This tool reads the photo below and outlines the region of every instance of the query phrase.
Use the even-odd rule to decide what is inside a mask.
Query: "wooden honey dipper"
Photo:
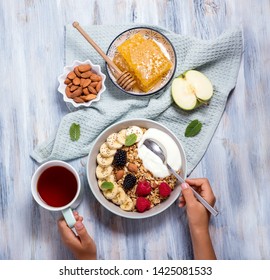
[[[79,24],[78,22],[73,22],[73,27],[77,29],[82,35],[92,46],[101,56],[107,63],[113,71],[113,75],[115,76],[117,84],[122,88],[127,91],[129,91],[136,82],[132,74],[127,71],[122,72],[114,63],[101,49],[90,37],[83,29]]]

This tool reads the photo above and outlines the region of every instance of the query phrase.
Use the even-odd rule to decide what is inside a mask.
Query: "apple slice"
[[[173,80],[172,87],[172,96],[176,104],[181,108],[185,110],[191,110],[195,108],[203,103],[207,103],[213,95],[213,87],[209,79],[205,75],[198,71],[194,70],[189,70]]]
[[[185,79],[180,76],[180,77],[174,79],[173,83],[172,84],[172,96],[176,104],[181,108],[185,110],[191,110],[195,108],[197,104],[197,98],[189,84]]]

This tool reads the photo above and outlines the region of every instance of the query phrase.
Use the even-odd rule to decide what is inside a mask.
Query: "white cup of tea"
[[[52,160],[45,163],[40,166],[35,172],[32,178],[31,183],[31,189],[33,197],[38,204],[44,208],[51,211],[61,211],[68,225],[71,229],[75,225],[76,221],[73,214],[72,209],[76,208],[80,203],[82,199],[82,188],[79,176],[76,170],[69,164],[63,161],[56,160]]]

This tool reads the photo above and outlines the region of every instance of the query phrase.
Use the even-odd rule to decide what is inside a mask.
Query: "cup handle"
[[[67,209],[62,210],[62,213],[67,224],[70,228],[74,227],[74,226],[76,222],[76,221],[71,208],[67,208]]]

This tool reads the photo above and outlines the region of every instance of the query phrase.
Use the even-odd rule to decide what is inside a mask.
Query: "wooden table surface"
[[[57,78],[64,66],[64,26],[76,20],[83,25],[136,23],[155,24],[180,34],[188,35],[204,39],[214,38],[231,27],[243,27],[244,50],[236,88],[230,96],[224,114],[205,155],[190,177],[208,177],[211,183],[217,198],[217,206],[221,212],[220,216],[211,219],[210,231],[218,259],[270,259],[270,217],[269,213],[270,185],[270,141],[269,137],[270,103],[269,91],[270,55],[269,47],[270,31],[269,23],[270,9],[269,0],[254,1],[250,0],[193,0],[126,0],[95,1],[91,0],[21,0],[0,1],[0,60],[1,70],[0,133],[0,188],[0,259],[72,259],[73,257],[62,244],[58,233],[56,221],[60,214],[53,214],[37,205],[32,198],[30,188],[31,176],[39,165],[28,156],[36,145],[43,142],[56,132],[61,118],[69,112],[57,90]],[[174,205],[158,216],[144,220],[128,220],[111,214],[100,205],[93,196],[87,184],[85,169],[86,158],[69,162],[79,171],[85,190],[85,197],[78,210],[84,217],[86,226],[97,244],[99,259],[193,259],[192,250],[185,212]]]

